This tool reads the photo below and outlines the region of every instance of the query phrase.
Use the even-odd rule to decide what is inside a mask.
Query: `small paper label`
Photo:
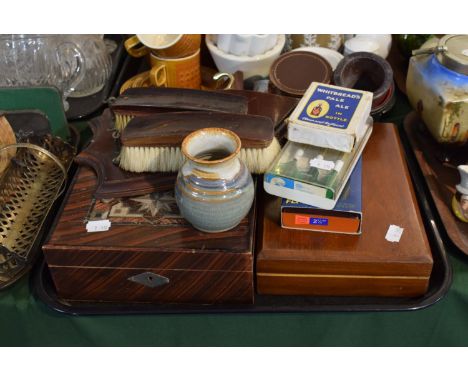
[[[313,225],[328,226],[328,219],[326,218],[310,218],[310,224]]]
[[[333,161],[329,161],[318,158],[315,158],[310,160],[309,165],[316,168],[326,170],[333,170],[335,166],[335,164]]]
[[[309,217],[305,216],[297,215],[295,215],[295,224],[309,224]]]
[[[402,235],[404,229],[395,225],[390,225],[386,234],[385,238],[387,241],[394,242],[399,242]]]
[[[97,232],[108,231],[111,226],[111,224],[110,220],[106,219],[107,220],[102,220],[90,221],[86,224],[86,228],[87,232]]]

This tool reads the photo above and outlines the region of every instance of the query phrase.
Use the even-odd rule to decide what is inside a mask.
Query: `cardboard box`
[[[346,152],[351,152],[365,135],[372,104],[373,94],[369,92],[313,82],[289,118],[288,129],[288,140],[336,150]]]
[[[347,184],[341,196],[333,210],[326,210],[287,199],[283,199],[281,205],[281,223],[283,228],[327,232],[351,234],[360,234],[362,221],[361,194],[361,188],[362,160],[361,158],[353,171]]]
[[[347,153],[289,141],[264,175],[264,190],[273,195],[329,210],[334,208],[372,132],[372,126],[368,126],[366,134],[360,141],[358,145],[351,153]]]

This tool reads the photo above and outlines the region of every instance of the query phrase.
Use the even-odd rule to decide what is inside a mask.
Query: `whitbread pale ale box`
[[[370,114],[373,96],[371,92],[350,89],[313,82],[289,118],[288,129],[288,140],[346,152],[351,152],[366,132],[366,122]]]

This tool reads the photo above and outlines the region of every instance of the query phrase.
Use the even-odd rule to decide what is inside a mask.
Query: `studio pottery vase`
[[[183,217],[199,230],[207,232],[220,232],[229,230],[237,226],[250,210],[254,197],[254,187],[252,177],[245,165],[238,157],[241,146],[241,141],[235,133],[221,128],[206,128],[194,132],[186,137],[182,144],[182,151],[186,158],[186,162],[180,170],[177,179],[175,189],[176,200]]]

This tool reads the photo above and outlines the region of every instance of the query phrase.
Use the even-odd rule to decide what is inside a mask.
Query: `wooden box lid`
[[[362,187],[363,212],[362,225],[362,232],[361,236],[282,229],[280,223],[280,199],[265,195],[259,201],[259,226],[258,253],[256,267],[258,292],[268,294],[317,294],[342,295],[396,295],[403,294],[414,295],[423,293],[427,287],[432,268],[432,256],[399,139],[396,127],[392,124],[377,123],[363,154]],[[401,226],[404,230],[399,242],[391,242],[384,239],[390,225]],[[406,284],[417,284],[417,287],[406,293],[404,289]],[[389,279],[392,285],[388,291],[384,284],[389,284]],[[380,282],[382,289],[378,291]]]
[[[122,199],[115,199],[110,203],[114,208],[112,216],[107,216],[109,209],[104,202],[93,200],[93,194],[98,182],[93,171],[85,167],[80,167],[72,185],[53,226],[50,234],[43,248],[48,266],[110,268],[140,268],[242,271],[253,272],[253,244],[255,221],[255,208],[253,207],[248,216],[234,229],[223,233],[209,234],[198,231],[182,218],[173,212],[175,200],[166,195],[167,204],[163,199],[153,202],[146,197],[126,198],[131,202],[123,205],[116,204]],[[111,220],[112,225],[109,231],[87,233],[86,228],[87,219],[102,213],[102,218]],[[168,212],[161,214],[156,211],[159,207]]]

